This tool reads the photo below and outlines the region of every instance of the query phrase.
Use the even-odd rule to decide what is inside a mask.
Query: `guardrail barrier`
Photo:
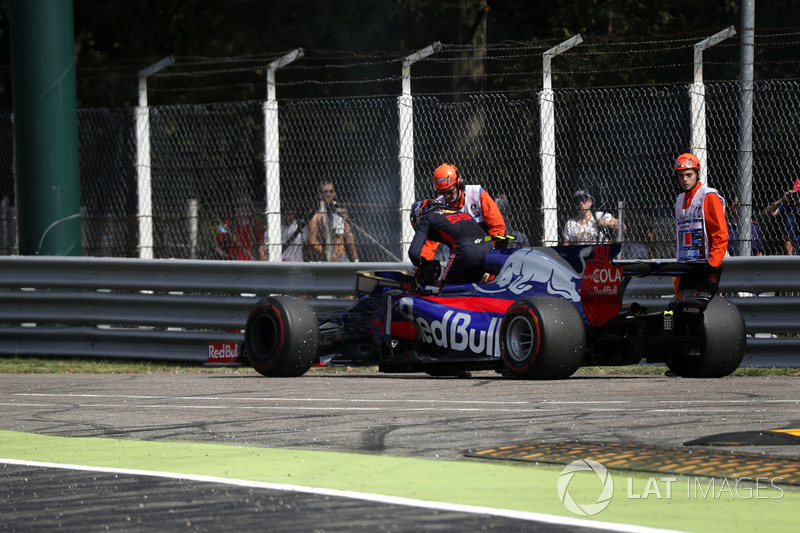
[[[210,342],[241,342],[248,312],[258,299],[270,294],[285,294],[306,297],[317,311],[349,304],[343,298],[352,294],[356,270],[411,269],[408,263],[272,263],[264,262],[76,257],[0,256],[0,356],[24,355],[93,357],[206,362]],[[732,257],[725,260],[720,289],[742,311],[748,335],[744,366],[800,366],[800,258],[781,256],[760,257]],[[669,276],[633,278],[626,292],[626,302],[636,301],[655,309],[666,305],[673,291]]]

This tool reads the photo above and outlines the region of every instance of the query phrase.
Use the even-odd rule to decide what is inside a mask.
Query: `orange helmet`
[[[701,169],[700,161],[694,154],[690,153],[684,153],[679,156],[675,161],[674,168],[675,171],[687,169],[693,169],[697,171]]]
[[[461,187],[461,179],[455,166],[449,163],[445,163],[436,168],[433,175],[433,179],[435,186],[438,190],[442,190],[447,189],[457,184]]]

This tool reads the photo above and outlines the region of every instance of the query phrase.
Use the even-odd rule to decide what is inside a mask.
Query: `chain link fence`
[[[245,229],[260,241],[268,225],[267,199],[278,192],[266,186],[265,142],[280,142],[280,209],[294,209],[301,229],[320,206],[319,184],[330,181],[335,187],[338,207],[345,208],[361,261],[407,261],[401,242],[402,229],[399,148],[397,96],[279,101],[279,140],[265,140],[264,102],[246,102],[150,107],[153,258],[225,258],[225,235],[238,215],[248,219]],[[433,195],[432,172],[443,161],[457,165],[466,183],[479,183],[501,203],[510,231],[532,245],[540,245],[548,229],[560,235],[564,221],[575,212],[571,194],[580,187],[590,190],[598,208],[622,219],[625,229],[608,237],[624,241],[623,255],[632,258],[674,258],[674,203],[678,191],[672,175],[672,162],[679,153],[690,150],[691,117],[688,85],[660,86],[555,90],[556,191],[541,191],[539,93],[424,96],[414,97],[415,199]],[[139,253],[135,108],[117,109],[82,109],[78,112],[83,242],[85,256],[138,257]],[[768,254],[784,254],[789,214],[765,215],[764,208],[794,186],[800,154],[800,87],[796,81],[767,81],[754,83],[752,211],[763,243],[752,241],[752,248]],[[706,84],[708,168],[702,176],[733,204],[738,194],[740,85],[733,81]],[[0,130],[0,254],[17,253],[11,115],[1,115]],[[555,193],[559,228],[543,228],[545,194]],[[728,220],[736,221],[737,211],[732,210]]]

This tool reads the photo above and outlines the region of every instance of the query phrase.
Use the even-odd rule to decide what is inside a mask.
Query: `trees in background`
[[[265,98],[264,66],[292,49],[303,47],[308,57],[281,75],[282,96],[315,97],[347,94],[357,89],[374,94],[399,91],[399,59],[438,40],[450,47],[446,69],[459,90],[534,88],[540,85],[541,52],[578,32],[584,36],[583,53],[571,53],[565,60],[558,82],[560,87],[679,81],[691,79],[691,43],[731,25],[740,26],[740,0],[559,0],[356,0],[338,3],[327,0],[225,0],[141,0],[74,0],[79,107],[112,107],[137,105],[137,72],[169,54],[176,58],[176,65],[153,80],[156,104],[261,99]],[[800,20],[800,0],[772,0],[756,6],[757,35],[795,34],[786,43],[797,41],[798,27],[786,28]],[[797,45],[776,46],[769,36],[757,43],[758,78],[798,77]],[[9,4],[0,4],[0,109],[11,109],[9,31]],[[718,65],[711,61],[705,75],[734,80],[738,72],[738,39],[733,39],[714,54]],[[668,67],[678,61],[685,67],[681,70]]]

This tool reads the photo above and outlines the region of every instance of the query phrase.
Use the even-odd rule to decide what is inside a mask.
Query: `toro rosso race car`
[[[245,329],[245,355],[254,368],[264,376],[301,376],[314,364],[378,366],[381,372],[425,372],[434,376],[453,376],[465,371],[493,369],[505,375],[531,379],[560,379],[569,377],[581,366],[664,363],[677,375],[687,377],[723,377],[734,371],[742,361],[745,344],[745,326],[737,307],[721,296],[714,297],[701,314],[680,313],[680,308],[652,311],[635,302],[623,306],[624,291],[633,278],[645,276],[692,276],[706,267],[702,264],[640,261],[614,262],[620,250],[620,244],[524,248],[490,251],[484,269],[494,278],[487,282],[439,287],[418,287],[413,271],[358,271],[355,286],[357,300],[346,310],[316,314],[305,300],[286,296],[263,298],[250,312]]]

